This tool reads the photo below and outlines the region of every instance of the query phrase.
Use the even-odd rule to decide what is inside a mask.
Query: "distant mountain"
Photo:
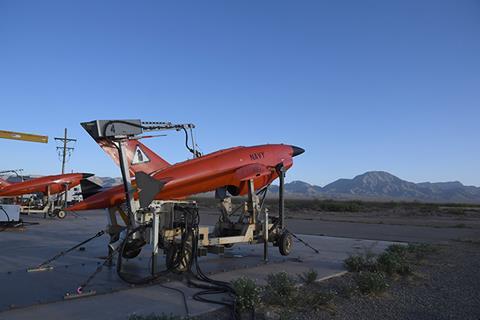
[[[384,196],[397,198],[395,197],[415,198],[421,196],[415,183],[405,181],[389,173],[381,171],[371,171],[357,176],[352,179],[340,179],[323,187],[322,192],[329,194],[345,194],[372,197]]]
[[[435,183],[429,182],[415,183],[403,180],[387,172],[381,171],[372,171],[356,176],[352,179],[339,179],[323,187],[311,184],[301,181],[295,181],[285,184],[285,196],[292,198],[347,199],[372,200],[385,200],[435,202],[480,203],[480,188],[473,186],[466,186],[457,181],[447,182],[439,182]],[[116,185],[121,184],[121,178],[101,177],[94,176],[88,179],[106,188]],[[270,196],[278,193],[279,186],[273,185],[269,188]],[[12,182],[20,180],[17,177],[11,176],[5,178]],[[205,196],[213,196],[213,192],[202,194]],[[38,176],[26,176],[27,179]]]
[[[122,179],[119,177],[114,178],[108,177],[103,177],[94,176],[89,178],[89,180],[90,180],[101,186],[105,188],[108,188],[113,186],[118,185],[122,183]]]
[[[301,181],[293,181],[285,184],[285,190],[286,194],[292,195],[312,197],[318,196],[322,191],[322,187],[314,185]],[[278,193],[279,187],[276,185],[272,185],[269,189],[270,192]]]
[[[351,199],[376,200],[398,200],[432,202],[455,202],[480,203],[480,188],[472,186],[466,186],[457,181],[433,183],[429,182],[417,183],[409,182],[401,179],[387,172],[381,171],[371,171],[357,176],[352,179],[339,179],[323,187],[313,185],[300,181],[295,181],[290,183],[286,183],[285,188],[286,196],[293,197]],[[278,192],[278,186],[272,186],[270,190],[274,193]]]

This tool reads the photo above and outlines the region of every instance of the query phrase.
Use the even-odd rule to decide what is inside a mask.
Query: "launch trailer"
[[[137,176],[134,188],[130,177],[130,164],[127,160],[125,144],[127,140],[138,138],[144,131],[183,130],[188,135],[188,130],[193,137],[194,124],[174,124],[167,122],[142,122],[138,120],[97,120],[81,124],[94,138],[108,139],[117,147],[126,199],[124,207],[117,206],[107,209],[108,226],[106,231],[110,234],[109,257],[118,251],[119,257],[117,270],[121,276],[121,258],[131,259],[136,257],[148,243],[152,249],[152,274],[156,273],[160,249],[166,255],[166,265],[169,270],[187,271],[197,257],[209,253],[222,253],[224,249],[238,243],[264,244],[264,259],[268,260],[268,242],[279,247],[281,255],[288,255],[292,247],[292,235],[285,229],[284,208],[284,180],[286,168],[279,164],[276,169],[280,182],[278,217],[269,216],[268,210],[263,206],[268,186],[259,190],[255,190],[254,176],[248,180],[248,199],[242,206],[242,210],[231,210],[228,205],[229,197],[223,196],[219,198],[222,210],[218,223],[213,230],[199,225],[198,207],[195,201],[172,200],[166,201],[153,200],[157,192],[154,179],[146,174]],[[117,221],[117,215],[123,220],[124,226]],[[193,144],[194,157],[198,156]],[[146,179],[139,179],[144,175]],[[144,199],[149,195],[149,200]]]

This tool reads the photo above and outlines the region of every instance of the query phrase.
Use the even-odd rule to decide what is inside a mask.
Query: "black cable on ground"
[[[216,280],[210,278],[202,271],[198,261],[198,225],[199,219],[198,208],[195,212],[197,224],[193,226],[192,249],[193,264],[195,265],[195,274],[190,269],[189,275],[194,277],[195,279],[207,284],[198,283],[190,278],[188,278],[189,284],[195,287],[204,290],[194,294],[193,298],[198,301],[222,305],[229,308],[233,319],[238,319],[238,315],[235,308],[236,293],[230,283]],[[215,294],[226,294],[233,300],[226,302],[206,298],[205,296],[213,295]]]
[[[286,229],[285,230],[285,231],[291,234],[295,239],[303,244],[307,247],[311,249],[318,254],[319,254],[319,250],[310,245],[309,243],[300,238],[296,235],[290,231]]]
[[[191,315],[190,314],[190,313],[187,300],[186,295],[181,289],[176,288],[167,286],[161,283],[158,284],[158,285],[164,288],[172,290],[178,292],[182,295],[183,300],[185,309],[187,316]]]
[[[172,272],[174,268],[176,268],[180,265],[182,256],[181,254],[178,255],[174,264],[167,269],[159,272],[154,275],[138,279],[136,279],[129,277],[122,271],[123,255],[129,239],[133,234],[146,228],[151,226],[149,225],[142,225],[128,232],[119,249],[117,260],[117,273],[120,278],[124,281],[130,284],[139,285],[145,285],[154,283],[162,276]],[[185,310],[188,317],[190,314],[187,299],[185,294],[182,290],[175,288],[170,287],[165,285],[161,283],[157,283],[159,286],[181,293],[184,304]],[[182,245],[186,242],[182,238]],[[184,252],[183,245],[180,252]],[[183,231],[182,235],[186,235],[187,233]]]
[[[177,208],[183,212],[182,219],[179,226],[182,236],[179,247],[172,249],[177,253],[168,269],[148,277],[137,279],[127,276],[122,270],[123,254],[130,238],[133,234],[151,226],[149,225],[143,225],[135,228],[128,232],[119,249],[117,261],[117,273],[122,280],[128,283],[138,285],[144,285],[153,283],[162,276],[172,272],[179,273],[174,271],[185,263],[188,270],[186,274],[187,283],[191,286],[203,290],[193,295],[193,299],[202,302],[217,304],[228,307],[231,311],[232,319],[239,319],[235,309],[235,299],[236,295],[235,291],[229,283],[212,279],[210,278],[202,271],[198,262],[198,236],[199,216],[197,208],[191,209],[179,207]],[[206,298],[207,296],[216,294],[227,294],[232,300],[227,302]],[[184,292],[179,289],[163,286],[181,293],[185,303],[185,307],[188,315],[188,309],[187,300]],[[190,269],[195,264],[195,273]],[[189,258],[185,258],[185,254],[189,254]]]
[[[109,253],[109,254],[105,259],[103,263],[99,265],[93,273],[87,278],[85,282],[83,282],[77,289],[77,293],[82,295],[84,288],[88,286],[90,282],[98,273],[102,271],[103,267],[109,263],[118,250],[114,250]]]
[[[58,254],[41,263],[38,266],[37,264],[37,268],[44,266],[63,256],[81,246],[87,243],[92,240],[97,238],[101,236],[106,232],[102,230],[98,232],[98,233],[91,237],[68,249],[64,251],[59,252]]]

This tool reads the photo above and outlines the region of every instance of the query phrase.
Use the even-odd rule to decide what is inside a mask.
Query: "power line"
[[[67,128],[65,128],[64,131],[64,137],[62,138],[57,137],[53,138],[57,141],[61,141],[64,145],[57,147],[57,151],[59,151],[59,155],[61,155],[62,159],[62,169],[61,173],[64,174],[65,172],[65,165],[67,161],[67,153],[69,158],[71,154],[74,150],[74,147],[69,147],[68,144],[69,143],[78,141],[76,139],[68,138],[67,133]]]

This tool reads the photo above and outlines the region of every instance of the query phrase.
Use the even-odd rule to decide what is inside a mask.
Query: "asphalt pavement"
[[[196,291],[177,279],[164,279],[163,284],[140,287],[131,287],[119,279],[114,268],[104,268],[92,281],[87,290],[94,290],[97,295],[80,299],[64,301],[65,294],[75,292],[76,288],[102,263],[107,251],[108,238],[103,236],[83,246],[82,250],[77,250],[53,263],[54,270],[45,272],[27,273],[25,268],[35,266],[43,261],[93,235],[105,227],[106,220],[103,211],[93,211],[69,216],[64,220],[44,219],[40,216],[23,217],[27,221],[37,223],[26,227],[24,231],[5,231],[0,233],[0,297],[0,320],[51,318],[86,319],[126,319],[130,314],[171,313],[181,315],[196,315],[217,310],[218,305],[201,303],[191,298]],[[244,274],[262,284],[268,274],[281,271],[297,274],[314,268],[322,279],[344,273],[343,261],[350,253],[366,250],[380,252],[393,242],[427,242],[442,243],[461,238],[465,239],[477,234],[479,230],[472,228],[443,228],[423,226],[398,225],[329,221],[314,219],[287,219],[287,226],[290,231],[298,235],[319,250],[319,255],[297,241],[291,255],[287,257],[280,256],[278,248],[270,247],[268,264],[262,261],[263,245],[239,245],[227,250],[223,256],[212,255],[199,259],[204,271],[217,280],[230,281]],[[139,259],[128,261],[129,271],[147,275],[150,264],[148,250],[144,250]],[[201,225],[214,225],[218,215],[208,212],[201,215]],[[186,296],[186,305],[178,289]]]

